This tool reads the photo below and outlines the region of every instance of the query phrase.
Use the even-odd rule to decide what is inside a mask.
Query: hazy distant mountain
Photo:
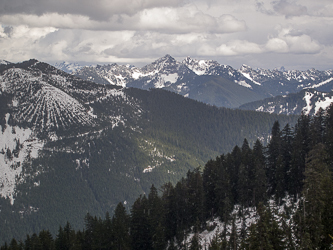
[[[6,65],[11,63],[5,60],[0,60],[0,65]]]
[[[181,63],[169,55],[167,55],[140,69],[132,66],[125,66],[116,64],[82,68],[72,73],[82,78],[103,84],[111,84],[126,87],[134,87],[143,89],[158,88],[166,89],[190,98],[221,107],[227,107],[234,108],[246,103],[259,100],[270,97],[292,93],[296,93],[306,88],[314,88],[320,91],[328,92],[333,90],[333,70],[321,71],[313,69],[305,71],[291,70],[287,71],[282,68],[278,70],[259,69],[255,70],[248,66],[244,65],[238,70],[226,65],[222,65],[215,61],[209,60],[198,60],[187,57]]]
[[[67,73],[71,73],[76,71],[84,67],[84,66],[81,65],[77,63],[65,62],[66,61],[62,62],[58,62],[53,64],[53,66]]]
[[[325,93],[327,92],[320,92],[314,89],[305,89],[300,92],[282,96],[278,96],[242,105],[239,109],[260,111],[264,112],[282,114],[300,114],[313,115],[317,113],[320,108],[325,109],[333,102],[333,92]]]

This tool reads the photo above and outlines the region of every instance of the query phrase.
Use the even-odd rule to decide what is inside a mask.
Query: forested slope
[[[108,210],[112,216],[118,203],[122,202],[128,210],[140,194],[148,194],[152,184],[158,187],[168,182],[174,184],[189,171],[203,165],[210,159],[222,153],[229,152],[236,145],[241,145],[245,137],[251,147],[258,137],[264,145],[270,136],[270,128],[277,119],[283,127],[287,123],[294,124],[298,118],[294,116],[283,116],[213,107],[164,90],[143,90],[98,84],[80,79],[41,62],[32,60],[17,64],[10,64],[0,68],[0,123],[1,127],[0,154],[0,241],[8,241],[13,237],[22,239],[26,235],[47,228],[55,236],[59,226],[69,222],[75,230],[81,229],[85,226],[82,219],[88,212],[102,218]]]
[[[302,115],[293,129],[288,124],[281,129],[277,120],[272,127],[272,136],[267,146],[263,146],[258,139],[252,149],[245,138],[241,147],[235,146],[230,153],[223,154],[207,162],[202,171],[198,168],[188,171],[186,175],[174,185],[169,182],[158,188],[152,185],[148,195],[140,195],[127,212],[123,204],[119,203],[112,218],[107,212],[104,220],[88,213],[85,217],[85,227],[83,231],[75,231],[69,223],[59,229],[55,238],[47,229],[27,237],[21,243],[14,239],[9,244],[4,245],[1,249],[28,249],[40,246],[48,249],[200,249],[200,232],[204,230],[214,230],[216,224],[209,224],[210,219],[219,218],[224,226],[209,243],[208,249],[329,249],[332,241],[330,234],[333,229],[333,182],[332,178],[333,162],[333,105],[325,112],[321,111],[314,117]],[[244,219],[251,207],[256,211],[250,225],[246,224]],[[270,206],[274,199],[278,208],[285,207],[280,211],[273,211]],[[241,229],[235,228],[238,218],[242,223]],[[231,212],[239,207],[237,214]],[[294,205],[284,203],[286,199]],[[192,238],[186,238],[191,232]]]

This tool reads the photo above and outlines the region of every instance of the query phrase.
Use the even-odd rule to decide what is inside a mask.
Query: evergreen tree
[[[270,195],[275,194],[277,184],[276,175],[277,168],[278,164],[278,160],[281,152],[281,136],[280,125],[278,121],[276,121],[273,126],[272,129],[271,135],[271,139],[267,147],[267,176],[269,184],[269,193]]]
[[[241,167],[243,163],[243,177],[240,169],[239,179],[239,183],[241,182],[240,177],[242,176],[244,183],[241,185],[243,189],[243,196],[242,201],[240,200],[241,204],[245,205],[247,207],[251,205],[252,197],[251,197],[253,190],[253,182],[249,180],[253,180],[254,176],[254,165],[253,160],[252,151],[249,146],[247,139],[244,139],[243,144],[241,149],[242,151],[242,162]]]
[[[327,158],[325,149],[323,144],[317,144],[309,153],[309,155],[306,160],[306,165],[303,195],[303,201],[295,218],[296,219],[297,227],[296,234],[299,240],[299,246],[307,246],[308,249],[315,249],[319,247],[323,238],[324,226],[323,217],[325,209],[325,204],[327,192],[324,188],[326,184],[331,183],[331,177],[326,163],[325,162]]]
[[[310,130],[311,144],[311,148],[315,146],[316,144],[320,143],[324,143],[324,138],[325,126],[325,117],[324,110],[321,108],[319,108],[319,109],[315,115],[313,117],[312,121],[310,125]]]
[[[269,208],[267,208],[261,203],[260,203],[257,210],[259,217],[258,221],[250,226],[249,235],[248,239],[246,244],[249,250],[256,249],[256,250],[277,249],[285,249],[285,237],[284,233],[281,228],[279,228],[278,224],[275,220]]]
[[[164,204],[165,218],[165,224],[164,222],[165,228],[165,236],[166,240],[172,241],[176,234],[177,230],[177,222],[176,217],[177,213],[175,207],[176,209],[175,198],[175,191],[173,186],[170,182],[165,184],[162,187],[163,192],[162,195],[162,203]]]
[[[34,233],[31,237],[31,243],[32,249],[37,250],[43,250],[43,246],[41,242],[39,237],[38,237],[36,233]]]
[[[233,250],[237,250],[238,248],[238,235],[236,223],[236,215],[234,215],[232,219],[232,225],[229,240],[228,242],[227,249]]]
[[[66,250],[67,249],[69,250],[74,245],[75,239],[75,230],[73,230],[69,222],[68,221],[63,229],[60,225],[60,227],[58,231],[57,238],[56,236],[55,243],[56,249],[62,249]]]
[[[235,204],[236,203],[237,203],[239,198],[238,195],[238,189],[237,191],[238,185],[238,177],[240,164],[242,163],[242,156],[241,149],[237,146],[235,146],[231,153],[232,154],[227,154],[226,159],[226,165],[230,171],[230,176],[231,186],[232,196]]]
[[[209,245],[208,250],[218,250],[222,249],[222,244],[219,236],[217,232],[217,230]]]
[[[285,173],[286,175],[285,168],[285,164],[282,157],[282,153],[278,158],[276,164],[276,169],[275,178],[276,182],[275,193],[274,191],[276,202],[279,204],[281,204],[281,200],[285,195],[286,188],[286,184]]]
[[[103,235],[102,230],[103,232],[103,225],[102,221],[95,216],[95,217],[92,216],[88,213],[85,218],[85,233],[83,245],[83,249],[99,249],[102,247],[103,239],[102,240]],[[71,230],[67,230],[65,231],[69,231]]]
[[[47,230],[42,230],[39,234],[38,238],[39,236],[40,243],[42,247],[41,249],[45,250],[49,250],[54,249],[54,242],[51,232]]]
[[[307,115],[302,115],[295,126],[294,138],[292,146],[291,162],[290,171],[290,181],[289,192],[294,195],[300,195],[303,185],[305,166],[305,160],[306,156],[310,149],[310,142],[309,129],[310,119]]]
[[[134,203],[131,209],[131,219],[130,226],[131,230],[130,234],[131,238],[131,245],[132,249],[143,250],[149,250],[153,249],[153,244],[151,230],[148,215],[149,215],[148,202],[146,196],[140,196]]]
[[[233,206],[232,196],[231,185],[230,172],[232,168],[225,160],[223,156],[219,158],[218,157],[216,162],[217,168],[217,177],[215,191],[217,210],[217,215],[226,223],[227,223],[229,219],[229,215],[232,210]]]
[[[176,220],[177,224],[177,229],[176,233],[177,243],[178,245],[184,240],[185,232],[188,228],[189,223],[187,222],[189,221],[188,216],[189,212],[188,211],[188,189],[186,184],[186,180],[183,178],[178,182],[177,183],[174,190],[175,192],[174,202],[176,215],[174,219]]]
[[[1,246],[0,250],[8,250],[9,249],[6,242],[5,242],[3,246]]]
[[[333,246],[331,237],[333,230],[333,212],[332,214],[333,208],[333,185],[332,174],[333,173],[329,172],[326,177],[323,178],[322,187],[324,194],[323,199],[324,205],[322,214],[322,218],[323,229],[322,236],[321,249],[328,249]]]
[[[292,153],[292,148],[293,136],[292,131],[288,123],[283,129],[281,132],[281,152],[280,157],[278,161],[279,165],[278,166],[278,172],[276,177],[278,182],[277,185],[277,198],[282,198],[285,194],[286,191],[289,191],[288,187],[291,185],[290,180],[291,157]]]
[[[115,235],[117,231],[115,230],[114,229],[113,219],[111,219],[109,212],[106,212],[105,219],[103,222],[103,238],[102,247],[106,249],[111,249],[115,248],[116,249],[115,239]],[[127,222],[127,226],[129,226],[129,221],[128,221],[124,221],[124,225]],[[117,205],[116,209],[117,211],[117,207],[118,207]],[[129,243],[129,238],[128,241]],[[127,219],[129,220],[129,218]]]
[[[204,222],[204,196],[202,178],[202,177],[198,167],[192,171],[188,171],[187,176],[188,198],[188,211],[189,221],[190,225],[194,225],[198,220],[202,225]]]
[[[129,227],[130,219],[126,212],[125,208],[122,203],[118,203],[117,207],[116,207],[112,221],[112,237],[114,241],[113,244],[113,249],[119,250],[123,250],[130,249],[130,242]]]
[[[218,179],[218,162],[223,161],[217,157],[215,161],[211,160],[208,161],[205,166],[204,169],[202,176],[203,180],[203,188],[205,200],[204,199],[205,204],[206,218],[213,218],[218,209],[218,197],[216,193]],[[222,159],[225,156],[221,156]]]
[[[265,157],[263,151],[263,147],[259,140],[257,140],[254,146],[253,150],[254,168],[253,172],[254,172],[253,180],[252,195],[252,204],[256,206],[257,206],[259,202],[264,202],[266,197],[267,181],[265,169]]]
[[[150,226],[152,238],[152,241],[153,249],[164,249],[167,243],[165,239],[165,235],[164,228],[161,226],[164,225],[165,214],[163,204],[161,199],[158,195],[157,189],[156,189],[154,185],[152,185],[148,197],[148,218]]]
[[[331,104],[327,110],[326,118],[325,119],[325,123],[324,140],[327,151],[327,152],[333,152],[333,104]],[[333,154],[331,153],[328,156],[328,160],[329,168],[332,172],[333,170]]]
[[[200,239],[198,234],[196,233],[195,233],[191,240],[189,250],[201,250],[202,248],[200,244]]]
[[[10,250],[21,250],[20,247],[20,246],[14,238],[13,238],[10,243],[9,247],[7,248]]]
[[[249,193],[249,184],[250,182],[248,176],[249,178],[248,170],[246,166],[242,163],[239,167],[239,176],[237,185],[238,197],[239,202],[244,208],[244,206],[247,207],[249,206],[248,200],[250,196]]]

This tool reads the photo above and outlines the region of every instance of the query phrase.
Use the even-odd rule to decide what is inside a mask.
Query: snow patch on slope
[[[304,97],[303,100],[305,100],[306,104],[306,106],[302,109],[305,115],[308,115],[310,112],[312,108],[311,104],[311,100],[314,95],[314,94],[310,92],[306,92]]]
[[[169,75],[163,74],[161,76],[164,80],[165,82],[169,82],[173,84],[174,83],[176,82],[178,78],[178,74],[176,73],[172,73],[174,74],[167,74]]]
[[[37,158],[39,150],[43,148],[44,144],[43,142],[34,137],[33,131],[30,129],[24,129],[17,126],[13,127],[7,124],[5,130],[3,127],[0,134],[0,196],[9,199],[13,206],[15,198],[15,193],[16,185],[24,181],[24,176],[22,176],[22,171],[23,163],[29,158]],[[9,118],[9,114],[6,114],[6,122]]]
[[[252,89],[252,86],[249,84],[245,82],[247,81],[241,80],[239,81],[235,80],[235,82],[241,86],[251,89]]]
[[[273,196],[268,202],[269,207],[280,228],[283,228],[282,221],[284,221],[288,226],[292,226],[292,217],[296,210],[299,202],[292,202],[293,197],[286,196],[283,200],[283,204],[279,206],[276,203]],[[232,218],[227,225],[218,218],[213,218],[215,219],[207,222],[207,228],[213,228],[211,231],[205,230],[198,235],[202,249],[208,249],[211,242],[216,236],[221,234],[226,229],[226,239],[229,241],[232,230]],[[235,221],[235,228],[239,236],[243,227],[247,231],[252,224],[257,223],[259,217],[257,213],[257,209],[254,207],[243,208],[239,205],[235,205],[233,210],[231,216]],[[194,233],[190,233],[187,237],[186,241],[186,245],[189,246],[193,236],[194,236]],[[290,210],[287,214],[286,210]],[[243,216],[240,215],[243,214]]]
[[[315,113],[317,113],[321,107],[324,110],[330,106],[331,104],[332,102],[333,104],[333,96],[329,97],[325,97],[325,99],[323,100],[317,101],[315,104]]]
[[[254,81],[252,77],[251,77],[249,73],[247,73],[240,71],[243,76],[250,80],[254,83],[261,86],[261,83]]]
[[[312,86],[312,88],[317,88],[326,84],[332,81],[333,81],[333,77],[331,78],[330,78],[322,82]]]

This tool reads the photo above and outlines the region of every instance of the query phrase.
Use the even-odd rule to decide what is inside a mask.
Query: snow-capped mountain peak
[[[252,68],[249,66],[245,64],[242,64],[241,68],[240,66],[240,71],[245,72],[252,71]]]
[[[141,69],[144,72],[148,74],[165,73],[170,73],[170,72],[174,73],[178,68],[180,64],[179,62],[174,59],[174,58],[167,54],[163,57],[158,59],[152,63],[147,65]]]
[[[11,63],[5,60],[0,60],[0,65],[7,65]]]
[[[215,88],[212,84],[207,85],[204,81],[209,81],[209,76],[213,76],[215,80],[222,81],[228,81],[234,83],[235,85],[229,85],[234,91],[238,88],[234,86],[237,85],[252,91],[251,101],[258,100],[274,96],[298,92],[306,88],[315,88],[321,91],[327,92],[333,90],[333,70],[322,71],[311,69],[306,71],[278,69],[273,70],[260,68],[256,69],[244,64],[237,70],[230,66],[221,64],[213,60],[200,60],[187,57],[180,62],[168,54],[141,68],[137,68],[132,66],[115,64],[107,65],[101,65],[94,67],[85,67],[75,72],[74,74],[84,79],[104,84],[110,84],[125,87],[133,87],[145,89],[156,88],[163,88],[191,98],[198,96],[197,100],[204,101],[212,105],[228,107],[236,107],[236,104],[231,104],[224,101],[211,102],[208,100],[221,99],[217,95],[214,99],[210,96],[204,97],[200,88],[209,86]],[[211,90],[206,93],[216,93],[216,90]]]
[[[68,62],[62,61],[64,62],[58,62],[52,65],[55,67],[65,72],[70,73],[71,73],[80,69],[84,67],[84,66],[81,65],[77,63]]]
[[[199,75],[209,75],[211,74],[210,70],[214,67],[219,66],[218,62],[211,60],[198,60],[188,57],[184,59],[182,63],[185,65],[196,74]]]

